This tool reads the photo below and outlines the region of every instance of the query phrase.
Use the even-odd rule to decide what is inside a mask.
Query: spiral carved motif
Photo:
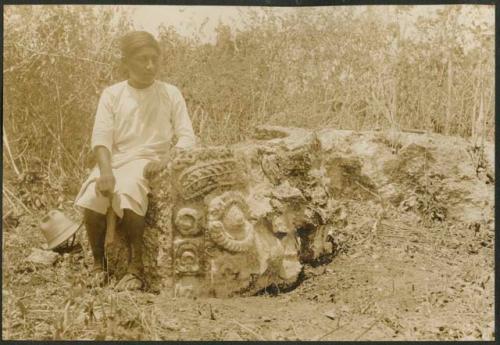
[[[252,224],[247,220],[248,208],[244,199],[240,192],[227,192],[211,200],[208,206],[208,220],[207,224],[209,235],[212,241],[219,246],[231,252],[244,252],[249,250],[254,244],[254,230]]]
[[[196,274],[200,272],[201,265],[200,261],[198,245],[194,242],[188,241],[182,241],[176,245],[175,256],[175,271],[177,274],[190,275]]]
[[[178,211],[175,220],[175,224],[178,230],[182,235],[187,236],[192,236],[196,235],[201,231],[198,225],[199,217],[198,213],[195,209],[189,208],[183,208]]]

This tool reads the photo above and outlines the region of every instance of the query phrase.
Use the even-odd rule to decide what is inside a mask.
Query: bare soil
[[[397,213],[389,214],[375,225],[376,219],[360,220],[355,232],[340,234],[344,239],[337,255],[330,264],[316,267],[306,267],[300,286],[284,294],[274,286],[257,296],[220,299],[173,299],[167,286],[159,294],[136,292],[115,293],[111,285],[102,288],[90,282],[90,259],[88,249],[77,253],[61,255],[53,267],[40,267],[24,261],[31,247],[36,247],[42,239],[34,227],[24,221],[17,228],[4,230],[3,294],[3,339],[108,339],[185,340],[415,340],[494,339],[494,311],[493,228],[471,229],[449,224],[431,228],[409,227]],[[80,240],[85,244],[84,232],[80,232]]]

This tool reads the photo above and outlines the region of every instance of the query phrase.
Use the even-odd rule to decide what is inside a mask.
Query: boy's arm
[[[190,118],[188,114],[186,103],[180,91],[176,87],[172,95],[173,105],[173,129],[175,134],[178,139],[177,143],[174,147],[174,152],[178,152],[187,149],[191,148],[195,145],[196,141],[194,131],[192,127],[192,123]]]
[[[97,146],[94,150],[99,168],[100,172],[100,176],[96,181],[96,190],[101,193],[108,198],[114,191],[115,185],[115,178],[112,171],[111,159],[111,155],[108,149],[104,146]]]
[[[166,169],[174,157],[181,152],[194,146],[196,142],[196,137],[193,130],[191,121],[188,114],[185,101],[180,91],[174,87],[172,93],[170,94],[172,102],[172,128],[176,137],[178,138],[176,145],[172,148],[169,155],[165,159],[160,162],[151,162],[146,165],[144,169],[144,177],[148,179],[152,178],[157,173],[161,170]]]
[[[112,170],[111,159],[111,150],[113,139],[113,123],[112,98],[109,92],[105,90],[102,94],[98,105],[92,134],[91,145],[95,155],[100,172],[100,176],[96,181],[96,191],[108,196],[114,192],[115,180]]]

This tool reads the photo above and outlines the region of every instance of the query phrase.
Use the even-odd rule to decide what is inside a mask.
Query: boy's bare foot
[[[138,276],[131,273],[127,273],[117,284],[114,288],[119,291],[123,291],[127,290],[130,291],[139,290],[143,289],[144,285],[144,283]]]
[[[91,286],[99,286],[101,287],[107,284],[109,281],[108,273],[104,270],[102,266],[96,266],[92,269],[91,274],[91,280],[90,282]]]

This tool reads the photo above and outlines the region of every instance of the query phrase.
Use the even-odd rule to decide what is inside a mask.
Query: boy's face
[[[132,86],[138,88],[143,88],[152,84],[159,70],[159,59],[160,57],[158,51],[152,47],[147,46],[139,49],[133,54],[124,60],[125,66],[129,73],[129,81]]]

